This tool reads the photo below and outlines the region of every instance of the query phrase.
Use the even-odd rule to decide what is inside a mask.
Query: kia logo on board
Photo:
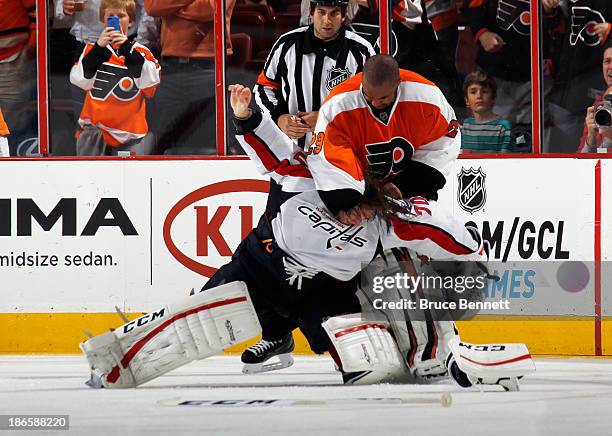
[[[215,208],[205,205],[195,204],[202,200],[220,195],[243,192],[268,193],[269,189],[269,182],[264,180],[250,179],[241,179],[218,182],[202,187],[188,194],[179,200],[169,211],[163,226],[163,237],[168,250],[177,261],[189,269],[197,273],[209,278],[216,272],[217,268],[203,263],[191,257],[179,249],[172,239],[171,232],[173,224],[179,214],[193,205],[196,224],[196,257],[205,257],[209,255],[209,250],[211,243],[221,256],[232,256],[232,251],[220,230],[232,208],[238,210],[240,217],[240,224],[241,239],[244,239],[253,228],[253,205],[223,205]]]

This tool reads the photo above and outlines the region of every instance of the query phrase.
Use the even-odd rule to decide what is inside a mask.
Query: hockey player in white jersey
[[[342,224],[325,206],[315,190],[296,195],[284,203],[276,217],[270,219],[264,215],[256,228],[242,243],[229,264],[220,269],[218,283],[184,302],[168,306],[129,323],[109,333],[91,339],[82,345],[92,368],[92,385],[99,387],[129,387],[136,386],[190,361],[207,357],[257,334],[259,330],[258,316],[261,308],[275,311],[280,315],[294,320],[301,327],[315,352],[329,350],[344,373],[360,371],[380,374],[379,380],[404,373],[406,366],[386,325],[365,322],[358,316],[337,317],[341,314],[353,311],[349,283],[382,248],[407,247],[435,259],[449,258],[471,260],[483,260],[483,242],[477,233],[473,233],[447,217],[440,216],[434,203],[427,203],[428,213],[419,213],[410,202],[392,201],[389,205],[381,203],[374,189],[363,209],[371,216],[358,225]],[[470,383],[503,374],[524,375],[530,362],[523,349],[497,348],[493,357],[489,350],[468,348],[465,352],[459,344],[449,358],[449,364]],[[271,121],[256,113],[251,116],[253,137],[265,138]],[[276,172],[284,163],[267,165],[267,172]],[[293,177],[280,171],[273,175],[281,181]],[[367,359],[354,350],[369,350]],[[485,371],[491,366],[498,368],[494,375]],[[434,233],[423,233],[422,225],[431,229]],[[320,322],[331,316],[323,329]],[[233,88],[233,97],[241,91]],[[467,365],[477,365],[475,370]],[[469,368],[471,373],[460,369]]]

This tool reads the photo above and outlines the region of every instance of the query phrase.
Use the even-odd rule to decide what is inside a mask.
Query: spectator
[[[296,141],[300,149],[304,148],[316,124],[319,108],[332,88],[357,73],[362,71],[365,60],[374,53],[372,46],[364,39],[343,26],[349,0],[310,0],[310,13],[312,24],[287,33],[281,36],[274,45],[255,87],[256,102],[264,112],[268,112],[283,132]]]
[[[578,152],[585,153],[607,152],[612,149],[612,126],[599,126],[595,121],[595,110],[602,101],[604,96],[608,96],[612,97],[612,86],[606,90],[604,94],[596,99],[593,105],[587,109],[587,115],[585,119],[584,133],[580,141]]]
[[[513,134],[516,138],[515,142],[527,151],[531,149],[531,88],[530,41],[530,2],[526,0],[465,0],[461,10],[478,44],[477,63],[480,67],[493,77],[497,84],[497,95],[494,112],[510,122],[513,128]],[[547,36],[554,21],[550,15],[545,13],[543,34]],[[547,80],[544,80],[544,96],[548,97],[552,84]]]
[[[214,17],[214,0],[145,0],[145,7],[148,14],[154,17],[161,17],[161,63],[165,78],[157,92],[156,103],[155,129],[159,137],[158,141],[165,154],[216,154],[216,147],[214,133],[216,129],[215,110]],[[228,56],[232,53],[230,35],[230,22],[235,0],[226,0],[226,44]]]
[[[8,143],[8,137],[9,133],[10,133],[3,117],[2,111],[0,108],[0,157],[6,157],[10,156],[9,148]]]
[[[595,109],[603,99],[604,95],[610,95],[612,92],[612,43],[606,43],[606,48],[603,54],[603,58],[602,67],[603,77],[608,88],[605,93],[597,97],[594,102],[587,110],[587,114],[584,123],[583,135],[580,140],[578,151],[584,153],[597,152],[597,148],[612,148],[612,129],[608,127],[599,127],[595,122],[594,113],[595,115]]]
[[[120,151],[133,151],[139,154],[151,154],[154,146],[154,139],[147,129],[145,96],[151,99],[160,80],[159,66],[157,61],[146,47],[127,39],[128,29],[135,19],[135,0],[102,0],[98,17],[105,24],[110,16],[119,17],[120,31],[108,26],[103,29],[96,43],[87,44],[80,59],[71,71],[71,82],[87,91],[84,106],[79,121],[82,130],[77,140],[77,155],[116,155]]]
[[[11,144],[15,149],[19,143],[36,135],[36,107],[33,103],[36,99],[36,66],[35,62],[36,24],[35,0],[0,0],[0,107],[4,108],[6,116],[6,121],[11,131]]]
[[[101,4],[101,0],[56,0],[55,5],[55,18],[63,22],[67,22],[71,18],[72,24],[70,30],[70,34],[75,38],[76,42],[73,46],[72,60],[72,64],[76,63],[83,52],[85,46],[96,42],[105,26],[100,21],[99,13]],[[71,86],[70,90],[72,102],[73,118],[75,125],[82,110],[85,98],[85,94],[82,89],[77,86]],[[135,37],[142,15],[144,9],[143,4],[143,0],[136,0],[136,14],[128,34],[129,38]]]
[[[606,86],[600,74],[600,66],[604,52],[610,40],[609,34],[612,27],[612,3],[608,0],[580,0],[579,2],[566,0],[543,0],[544,14],[556,24],[551,43],[547,43],[555,53],[555,76],[554,85],[546,106],[548,112],[546,119],[547,125],[544,150],[554,152],[571,152],[575,150],[575,145],[579,140],[583,128],[585,111],[597,97],[601,96]]]
[[[466,106],[471,112],[473,116],[464,120],[462,127],[462,152],[473,153],[505,153],[511,151],[511,130],[509,122],[496,115],[493,111],[497,89],[495,80],[482,70],[476,70],[466,76],[463,86]]]
[[[55,5],[55,16],[57,19],[64,20],[68,17],[73,17],[73,23],[70,32],[80,44],[75,53],[75,58],[78,58],[86,44],[96,42],[104,27],[103,23],[100,22],[99,13],[101,0],[56,0]],[[139,24],[143,15],[144,8],[143,0],[135,0],[136,4],[136,12],[129,29],[128,35],[130,38],[136,36]]]
[[[455,0],[392,0],[391,8],[390,54],[394,56],[401,68],[417,72],[436,83],[453,106],[463,106],[461,82],[455,66],[455,51],[458,39],[457,14]],[[375,45],[375,49],[379,52],[379,0],[359,0],[359,9],[352,23],[353,28]]]

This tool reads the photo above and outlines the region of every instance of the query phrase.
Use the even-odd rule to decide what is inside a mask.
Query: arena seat
[[[231,26],[232,32],[239,33],[244,33],[251,36],[252,40],[252,53],[254,54],[266,49],[270,48],[266,43],[265,30],[266,22],[264,16],[258,12],[248,11],[238,11],[233,14],[231,21]]]
[[[228,66],[240,69],[244,68],[247,63],[252,59],[253,49],[252,39],[251,36],[245,33],[235,33],[231,35],[231,39],[233,50],[233,55],[228,57]]]
[[[300,15],[293,13],[286,12],[284,13],[275,13],[275,22],[276,38],[285,33],[300,27],[299,20],[300,22]]]

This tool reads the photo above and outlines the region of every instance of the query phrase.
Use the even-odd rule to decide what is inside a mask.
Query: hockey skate
[[[241,361],[245,364],[242,371],[245,374],[254,374],[283,369],[293,365],[294,360],[290,353],[294,351],[295,345],[291,333],[285,337],[277,340],[271,341],[263,339],[258,342],[244,351],[241,357]],[[274,362],[267,362],[271,359],[277,357]]]

